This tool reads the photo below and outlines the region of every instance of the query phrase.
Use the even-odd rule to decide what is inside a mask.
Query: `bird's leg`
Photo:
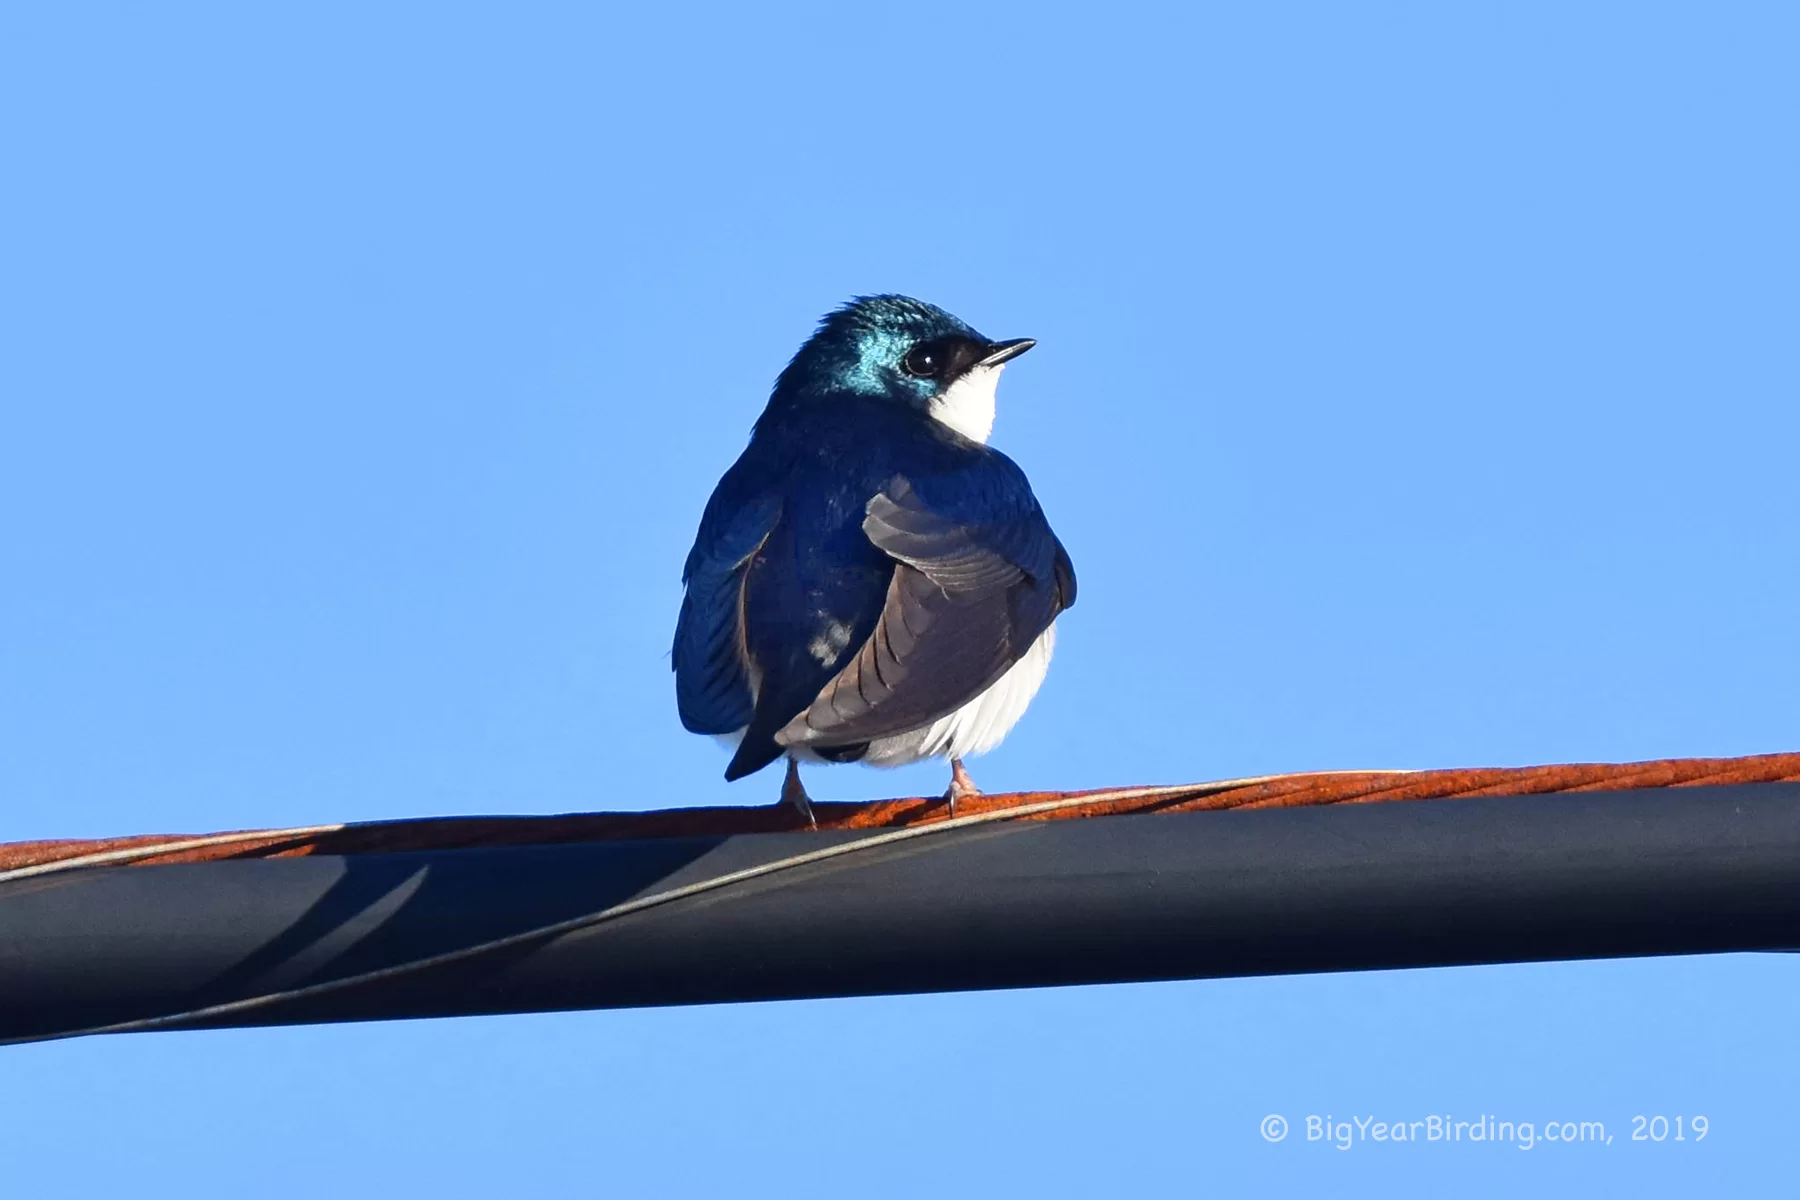
[[[979,796],[981,792],[966,770],[961,759],[954,756],[951,760],[952,773],[951,782],[945,793],[945,799],[949,807],[950,816],[954,816],[958,800]]]
[[[808,795],[800,779],[797,761],[790,757],[787,762],[787,770],[781,794],[781,803],[792,805],[813,829],[817,829],[817,821]]]

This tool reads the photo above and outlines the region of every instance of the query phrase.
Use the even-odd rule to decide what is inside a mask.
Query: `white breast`
[[[995,419],[997,382],[1005,364],[973,367],[930,403],[928,411],[930,416],[976,442],[985,444],[991,434]]]

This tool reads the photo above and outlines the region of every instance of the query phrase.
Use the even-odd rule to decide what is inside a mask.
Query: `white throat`
[[[995,419],[995,395],[998,379],[1003,368],[1003,364],[972,367],[940,395],[931,401],[928,411],[931,417],[973,441],[985,444],[991,434]]]

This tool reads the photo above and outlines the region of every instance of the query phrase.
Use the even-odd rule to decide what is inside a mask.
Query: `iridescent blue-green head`
[[[993,342],[953,315],[933,305],[902,295],[861,296],[826,316],[813,336],[802,346],[777,380],[771,405],[798,404],[845,395],[877,397],[908,406],[977,441],[985,442],[993,424],[995,383],[1004,364],[1036,344],[1030,338]]]

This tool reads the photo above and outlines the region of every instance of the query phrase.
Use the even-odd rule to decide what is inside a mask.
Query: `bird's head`
[[[995,386],[1003,364],[1034,346],[1033,339],[989,340],[958,318],[934,305],[897,294],[859,297],[825,317],[776,382],[775,397],[800,402],[849,394],[887,399],[909,407],[978,442],[985,442],[993,426]]]

